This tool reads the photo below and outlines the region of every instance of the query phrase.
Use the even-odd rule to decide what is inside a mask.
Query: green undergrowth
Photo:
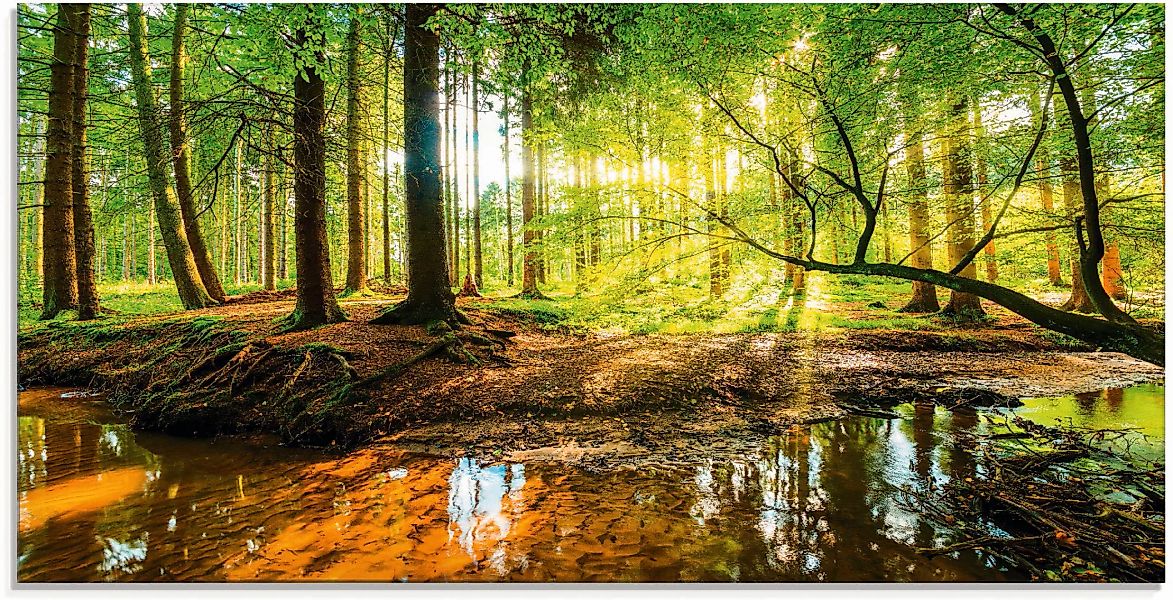
[[[795,294],[787,284],[777,285],[764,280],[752,285],[736,287],[720,298],[710,298],[708,287],[697,285],[660,285],[639,287],[622,296],[594,295],[575,295],[573,288],[555,286],[545,292],[551,299],[533,300],[502,296],[483,306],[486,311],[531,322],[545,329],[575,332],[597,332],[618,334],[765,333],[810,331],[867,330],[943,331],[951,325],[935,317],[903,314],[896,311],[908,295],[909,284],[881,278],[809,274],[806,291]]]

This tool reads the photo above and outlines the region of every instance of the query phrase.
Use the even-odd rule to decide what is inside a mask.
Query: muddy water
[[[988,426],[978,415],[908,407],[900,420],[856,418],[793,429],[787,435],[766,439],[755,452],[689,456],[671,464],[629,464],[589,471],[556,462],[511,463],[409,455],[382,447],[339,457],[239,440],[191,440],[131,431],[106,412],[99,401],[44,388],[20,394],[18,574],[21,581],[698,581],[993,581],[1026,579],[1023,574],[976,550],[929,558],[914,549],[950,543],[953,536],[920,516],[899,488],[925,489],[956,477],[970,477],[982,468],[969,453],[950,444],[955,434]],[[1109,393],[1096,398],[1030,402],[1023,412],[1045,417],[1135,419],[1163,438],[1160,386],[1126,390],[1118,403]]]

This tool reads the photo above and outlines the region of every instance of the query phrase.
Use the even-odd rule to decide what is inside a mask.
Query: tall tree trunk
[[[280,220],[280,237],[278,267],[280,280],[288,278],[288,259],[287,255],[288,239],[288,214],[290,209],[289,194],[294,187],[290,184],[290,170],[285,166],[282,171],[281,205]]]
[[[408,4],[406,8],[403,105],[404,127],[406,226],[408,259],[407,266],[408,294],[406,299],[371,322],[378,324],[389,323],[416,324],[443,321],[455,326],[458,321],[454,296],[449,284],[440,172],[440,131],[438,101],[439,63],[439,39],[437,33],[423,26],[440,8],[433,4]]]
[[[473,204],[472,208],[473,214],[472,228],[473,234],[474,278],[478,288],[483,287],[483,269],[480,182],[479,125],[480,90],[479,85],[479,63],[474,63],[472,77],[472,142]]]
[[[266,132],[267,151],[264,158],[263,173],[263,186],[261,216],[261,228],[260,269],[262,289],[271,291],[276,289],[275,273],[274,206],[277,193],[274,155],[277,151],[273,136],[273,132],[270,130]]]
[[[988,176],[988,166],[985,154],[985,132],[982,120],[982,109],[979,101],[975,97],[972,109],[973,113],[974,133],[978,145],[975,154],[975,163],[977,183],[977,192],[979,199],[983,234],[988,232],[992,224],[992,214],[990,197],[987,192]],[[998,273],[995,242],[991,240],[984,246],[986,279],[990,282],[996,282]]]
[[[234,188],[234,194],[231,227],[232,237],[233,284],[238,286],[242,283],[243,265],[242,250],[244,246],[241,239],[241,206],[242,202],[241,191],[242,157],[242,148],[243,140],[238,140],[236,144],[235,153]]]
[[[706,165],[704,169],[704,194],[706,231],[711,235],[716,233],[718,226],[715,216],[719,211],[717,204],[718,192],[717,188],[720,175],[717,167],[719,163],[714,154],[706,153]],[[721,274],[721,250],[719,244],[715,238],[710,237],[707,242],[709,289],[709,295],[712,300],[722,297],[725,291]]]
[[[129,4],[128,9],[130,36],[130,62],[141,131],[147,163],[148,180],[153,198],[153,207],[162,235],[173,277],[182,303],[186,309],[202,308],[214,304],[200,278],[183,226],[178,204],[166,173],[167,156],[164,150],[160,119],[151,80],[151,72],[146,40],[147,30],[146,16],[140,4]],[[150,248],[152,257],[155,248]]]
[[[912,252],[911,263],[914,268],[931,269],[933,264],[931,240],[928,232],[929,216],[927,193],[927,181],[925,168],[923,139],[919,131],[913,131],[911,127],[906,130],[907,143],[905,164],[910,188],[908,200],[910,252]],[[919,281],[912,281],[912,299],[898,312],[917,313],[937,312],[940,308],[935,286],[930,283]]]
[[[538,277],[539,257],[535,249],[536,236],[532,223],[535,216],[535,189],[536,171],[534,145],[538,143],[534,135],[532,119],[532,102],[531,91],[527,88],[522,89],[521,108],[522,160],[522,235],[523,257],[521,297],[542,297],[541,293],[537,286]]]
[[[364,100],[360,77],[361,23],[357,8],[352,7],[347,44],[347,190],[348,212],[348,256],[345,295],[364,293],[367,288],[365,263],[366,241],[364,234],[365,209],[364,184],[366,177],[366,159],[363,152],[365,136],[363,129]]]
[[[393,53],[388,51],[384,54],[383,72],[383,127],[382,134],[383,162],[382,187],[383,271],[384,285],[389,285],[391,280],[390,219],[389,199],[390,183],[389,178],[391,166],[388,162],[389,147],[390,113],[390,80],[391,60]],[[386,14],[386,37],[388,44],[392,45],[392,20],[389,10]]]
[[[306,329],[347,319],[336,299],[331,271],[325,209],[326,176],[325,171],[325,142],[323,130],[325,119],[325,85],[319,73],[319,65],[325,60],[320,49],[324,41],[319,22],[298,30],[294,36],[300,50],[314,49],[310,59],[299,69],[294,81],[294,112],[295,212],[295,229],[297,292],[296,307],[287,322],[290,330]],[[310,34],[316,38],[311,43]]]
[[[451,281],[453,287],[460,285],[460,265],[461,247],[460,242],[461,210],[460,165],[458,151],[459,142],[457,121],[458,113],[459,81],[454,75],[451,83],[452,89],[450,108],[451,123],[449,147],[451,152],[451,162],[450,185],[452,200],[452,209],[451,213],[452,225],[452,258],[450,269],[452,277]]]
[[[951,266],[958,263],[974,247],[974,213],[971,156],[967,127],[967,98],[961,97],[950,107],[949,120],[953,129],[945,140],[945,152],[943,172],[946,200],[946,221],[953,225],[949,228],[948,255]],[[949,301],[942,313],[967,320],[983,318],[985,314],[978,296],[952,289]],[[976,278],[976,265],[971,261],[961,272],[962,277]]]
[[[40,319],[51,319],[61,311],[77,306],[76,261],[72,182],[74,142],[72,135],[73,117],[73,64],[76,58],[76,36],[73,31],[70,6],[62,4],[58,6],[57,19],[53,29],[53,61],[50,68],[52,92],[49,97],[49,111],[45,166],[45,203],[42,228],[44,255],[43,308]]]
[[[99,310],[99,298],[96,284],[94,230],[89,199],[86,122],[87,113],[88,75],[87,65],[91,15],[90,4],[73,4],[72,9],[72,19],[75,38],[75,47],[73,76],[72,133],[74,142],[71,160],[71,178],[73,199],[76,281],[78,296],[78,320],[89,320],[95,318]]]
[[[1051,181],[1051,167],[1047,144],[1042,142],[1037,149],[1035,162],[1038,180],[1038,188],[1042,210],[1049,217],[1054,213],[1053,188]],[[1045,233],[1045,248],[1047,260],[1047,267],[1049,283],[1053,286],[1062,286],[1063,282],[1061,272],[1059,249],[1056,239],[1056,233],[1052,230]],[[1033,119],[1040,128],[1049,118],[1049,114],[1043,111],[1037,89],[1030,94],[1030,106]]]
[[[511,117],[509,107],[509,92],[506,88],[503,97],[503,113],[504,145],[502,150],[504,163],[504,182],[506,205],[506,241],[507,285],[511,288],[514,284],[514,245],[513,222],[512,190],[510,174],[511,139]]]
[[[191,151],[187,130],[184,80],[188,58],[186,51],[186,33],[190,4],[175,4],[175,18],[173,30],[169,94],[170,110],[169,128],[176,193],[185,232],[187,236],[200,278],[210,297],[217,302],[223,303],[227,297],[212,261],[210,252],[199,225],[191,180]]]
[[[536,272],[537,282],[543,286],[546,282],[546,262],[547,254],[544,242],[544,228],[541,224],[542,217],[546,215],[547,186],[546,167],[546,142],[538,142],[536,157],[537,167],[535,194],[535,209],[534,214],[538,221],[535,233],[536,247],[535,251],[537,256],[536,263]]]

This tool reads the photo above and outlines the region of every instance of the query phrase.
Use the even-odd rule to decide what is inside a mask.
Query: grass
[[[549,300],[515,299],[516,289],[490,288],[482,291],[494,302],[485,304],[484,309],[511,317],[526,319],[546,329],[624,335],[661,334],[867,330],[939,331],[951,329],[949,320],[931,316],[908,315],[896,312],[910,294],[910,283],[887,278],[819,273],[808,273],[806,294],[794,295],[787,285],[779,286],[769,273],[741,276],[721,299],[710,299],[705,278],[683,276],[653,284],[639,284],[621,294],[610,291],[589,295],[578,294],[571,282],[556,282],[542,288]],[[128,317],[180,312],[182,307],[171,283],[152,285],[137,283],[103,283],[99,287],[103,305],[117,311],[116,322]],[[20,331],[31,331],[43,326],[28,290],[22,289],[19,313]],[[1039,281],[1026,281],[1015,285],[1037,296],[1057,290]],[[226,286],[230,296],[260,290],[259,283]],[[1072,345],[1076,342],[1056,333],[1053,340],[1062,345]],[[67,321],[76,316],[67,311],[53,321]],[[291,287],[293,280],[281,280],[278,289]],[[354,300],[381,296],[372,292]],[[1162,316],[1153,308],[1153,317]]]
[[[151,285],[145,282],[116,282],[100,283],[98,289],[101,305],[114,311],[115,318],[175,313],[182,311],[183,307],[173,285],[169,282]],[[40,301],[40,291],[21,288],[18,307],[18,324],[20,330],[32,329],[45,322],[39,321],[40,309],[32,305]],[[260,283],[245,283],[225,285],[226,294],[233,296],[261,290]],[[69,321],[76,318],[76,311],[64,311],[51,321]],[[290,279],[278,281],[278,290],[290,288],[295,282]]]

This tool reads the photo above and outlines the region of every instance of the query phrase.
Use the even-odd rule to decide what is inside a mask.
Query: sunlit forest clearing
[[[1164,573],[1164,6],[1152,4],[724,5],[22,4],[18,16],[18,325],[22,494],[21,580],[486,580],[1159,581]],[[214,546],[182,560],[148,549],[151,540],[218,530],[202,513],[134,528],[102,519],[230,499],[270,532],[232,545],[249,549],[225,562]],[[385,520],[336,533],[334,485],[348,488],[347,505]],[[71,549],[58,543],[112,527],[123,534]],[[284,479],[305,483],[305,509],[293,507]],[[363,548],[378,534],[398,539],[384,555]],[[394,515],[383,514],[384,494],[407,498]],[[68,438],[79,458],[51,457]],[[446,517],[429,504],[448,492]],[[80,495],[104,472],[111,484]],[[650,519],[663,527],[657,535],[638,533]]]

